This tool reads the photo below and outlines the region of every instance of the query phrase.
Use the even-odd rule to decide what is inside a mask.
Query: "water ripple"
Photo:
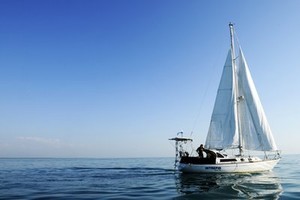
[[[253,199],[296,199],[300,197],[299,184],[299,167],[291,169],[290,164],[293,157],[286,159],[275,168],[273,172],[250,174],[181,174],[173,170],[173,159],[169,158],[145,159],[23,159],[1,159],[0,166],[0,199]]]

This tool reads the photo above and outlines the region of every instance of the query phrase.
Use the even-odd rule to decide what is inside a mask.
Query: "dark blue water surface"
[[[121,159],[57,159],[35,158],[19,159],[13,158],[9,159],[5,158],[0,159],[0,199],[201,199],[247,199],[251,198],[260,199],[300,199],[300,176],[299,155],[289,155],[282,158],[282,159],[272,172],[252,174],[208,174],[204,175],[190,174],[182,174],[174,171],[173,166],[173,158],[143,158]]]

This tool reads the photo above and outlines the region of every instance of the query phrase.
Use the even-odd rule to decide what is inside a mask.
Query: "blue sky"
[[[122,0],[59,0],[29,1],[1,0],[0,6],[0,157],[124,157],[173,156],[174,150],[168,139],[182,130],[189,136],[192,131],[196,144],[204,143],[220,76],[229,46],[228,22],[235,22],[237,33],[278,146],[286,153],[300,153],[299,141],[300,95],[300,63],[299,59],[300,45],[300,2],[296,0],[280,1],[234,1]]]

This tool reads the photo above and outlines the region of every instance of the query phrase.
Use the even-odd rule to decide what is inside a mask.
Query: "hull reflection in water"
[[[218,198],[225,198],[232,199],[243,198],[247,199],[251,198],[274,199],[278,199],[283,190],[279,181],[278,176],[277,178],[273,172],[264,172],[266,173],[244,174],[189,174],[179,173],[175,175],[177,192],[185,197],[195,197]]]

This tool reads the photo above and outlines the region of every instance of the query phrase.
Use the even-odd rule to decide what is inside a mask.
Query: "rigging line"
[[[240,44],[239,38],[237,33],[234,28],[233,32],[234,30],[235,39],[239,50],[240,48],[242,51],[242,48]],[[236,60],[239,56],[239,55],[235,58]]]
[[[191,154],[192,156],[195,151],[195,149],[192,142],[190,143],[191,147]]]
[[[218,62],[221,58],[222,55],[223,57],[223,51],[225,40],[221,46],[220,44],[221,48],[219,48],[218,57],[219,58],[214,60],[214,64],[212,64],[212,72],[210,76],[206,86],[203,94],[200,101],[200,105],[199,105],[197,110],[199,110],[194,121],[190,135],[191,138],[195,129],[195,127],[199,119],[200,115],[202,112],[204,101],[206,98],[209,88],[211,88],[211,84],[213,80],[216,75],[217,70]]]
[[[199,109],[197,110],[199,110],[196,116],[196,118],[193,124],[192,130],[191,133],[191,137],[193,133],[197,122],[199,118],[202,111],[204,100],[206,97],[208,91],[208,87],[209,88],[212,81],[212,77],[210,77],[210,78],[207,85],[205,90],[204,91],[203,95],[201,99]]]

